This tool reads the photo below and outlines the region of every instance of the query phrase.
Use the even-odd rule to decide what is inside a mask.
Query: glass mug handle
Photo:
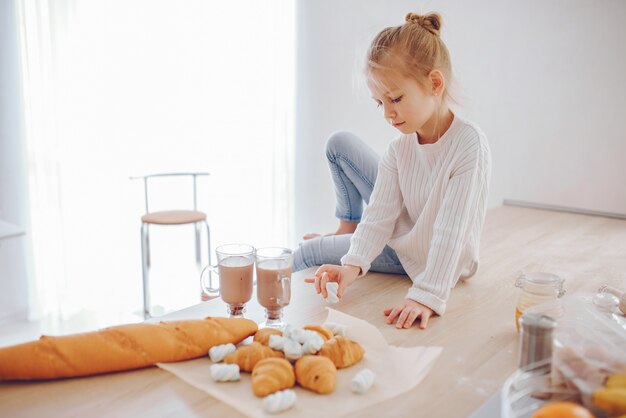
[[[290,284],[291,276],[282,276],[278,278],[280,283],[282,292],[281,297],[277,299],[277,302],[282,308],[290,303],[291,292],[291,288]]]
[[[219,276],[218,266],[208,265],[202,271],[200,275],[200,281],[202,290],[210,296],[213,297],[219,296],[219,287],[213,287],[213,275]]]

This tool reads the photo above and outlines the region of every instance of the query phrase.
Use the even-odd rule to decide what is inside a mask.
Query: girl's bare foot
[[[340,235],[353,233],[356,229],[358,222],[352,222],[341,220],[339,226],[336,232],[332,233],[325,234],[324,236]],[[303,240],[308,240],[316,238],[323,235],[316,233],[308,233],[303,236]]]

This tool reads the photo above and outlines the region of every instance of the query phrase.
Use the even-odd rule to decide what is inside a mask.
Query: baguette
[[[207,355],[208,349],[216,345],[240,342],[257,331],[257,324],[249,319],[208,317],[202,320],[185,320],[168,322],[131,324],[107,328],[98,331],[57,337],[42,336],[39,340],[23,344],[0,348],[0,380],[40,380],[83,376],[148,367],[160,362],[173,362],[187,360]]]

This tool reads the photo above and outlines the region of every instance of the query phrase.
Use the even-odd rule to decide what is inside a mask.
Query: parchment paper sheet
[[[296,384],[297,403],[293,408],[276,415],[268,414],[263,411],[261,398],[257,398],[252,392],[250,374],[242,372],[241,382],[220,383],[214,382],[210,376],[209,368],[212,363],[208,357],[185,362],[171,363],[160,363],[158,366],[197,388],[226,403],[250,417],[267,417],[271,416],[290,417],[338,417],[399,395],[415,387],[427,374],[442,349],[441,347],[399,347],[389,345],[377,328],[365,321],[332,309],[328,308],[327,321],[347,325],[348,329],[347,337],[361,344],[365,350],[365,355],[362,361],[351,367],[338,370],[336,387],[333,393],[326,395],[319,395],[304,389]],[[376,375],[375,385],[365,395],[357,395],[350,390],[350,382],[353,376],[364,368],[370,368]]]

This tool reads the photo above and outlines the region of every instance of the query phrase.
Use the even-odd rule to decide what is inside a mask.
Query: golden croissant
[[[320,394],[329,394],[335,389],[337,369],[331,360],[325,357],[314,355],[306,355],[298,359],[295,365],[295,373],[297,382],[303,387]]]
[[[325,342],[333,338],[333,332],[328,328],[322,325],[306,325],[302,328],[306,330],[314,331],[321,335]]]
[[[338,335],[326,342],[321,348],[318,355],[329,358],[337,368],[345,368],[357,363],[364,357],[364,350],[360,344],[342,336]]]
[[[270,348],[257,342],[253,342],[246,346],[239,347],[234,353],[230,354],[224,358],[224,363],[229,364],[238,364],[241,370],[247,372],[251,372],[256,364],[260,361],[266,358],[277,357],[284,357],[283,353]]]
[[[289,361],[282,358],[266,358],[258,362],[254,367],[251,378],[252,380],[252,389],[254,394],[259,397],[264,397],[277,391],[293,387],[295,384],[295,376],[293,367]]]
[[[103,329],[98,331],[57,337],[43,336],[36,341],[4,348],[0,348],[0,380],[16,380],[49,379],[82,376],[141,368],[153,365],[159,362],[175,362],[204,356],[212,346],[230,343],[238,343],[256,332],[257,324],[249,319],[209,317],[204,319],[122,325]]]
[[[282,336],[283,333],[279,330],[270,328],[263,328],[256,332],[256,333],[253,340],[267,346],[269,345],[269,340],[270,336],[274,334],[277,335]]]

